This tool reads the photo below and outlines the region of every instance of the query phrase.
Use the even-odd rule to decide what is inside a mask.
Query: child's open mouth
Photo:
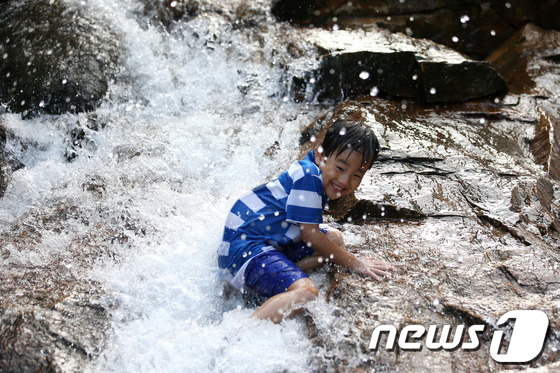
[[[335,184],[331,182],[331,185],[334,192],[337,197],[341,197],[344,189]]]

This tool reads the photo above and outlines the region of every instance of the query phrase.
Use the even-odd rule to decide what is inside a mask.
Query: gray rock
[[[13,1],[0,3],[0,17],[3,21],[0,25],[0,101],[8,105],[11,111],[21,113],[25,116],[32,116],[41,113],[57,114],[67,112],[77,112],[93,110],[105,95],[112,73],[116,68],[120,53],[119,37],[104,20],[82,12],[80,8],[70,8],[61,1]]]

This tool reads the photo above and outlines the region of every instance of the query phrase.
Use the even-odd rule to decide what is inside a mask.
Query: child
[[[315,284],[304,272],[328,261],[336,263],[356,272],[378,280],[380,276],[387,276],[392,267],[372,258],[358,258],[344,250],[344,242],[340,231],[319,229],[322,218],[323,209],[328,200],[334,200],[351,193],[357,189],[366,171],[370,169],[379,152],[378,140],[372,130],[359,120],[339,119],[329,128],[321,147],[309,153],[305,159],[294,163],[276,179],[245,194],[235,203],[227,218],[222,242],[218,250],[219,275],[240,291],[248,287],[267,300],[252,315],[260,319],[269,319],[277,323],[301,308],[303,304],[316,298],[318,290]]]

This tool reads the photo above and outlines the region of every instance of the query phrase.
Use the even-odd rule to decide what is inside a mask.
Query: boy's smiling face
[[[362,154],[351,149],[348,149],[335,156],[334,153],[325,160],[320,153],[318,158],[318,165],[322,173],[323,181],[323,186],[324,192],[330,200],[334,200],[346,195],[350,194],[358,188],[366,171],[369,169],[370,163],[363,163],[363,158]]]

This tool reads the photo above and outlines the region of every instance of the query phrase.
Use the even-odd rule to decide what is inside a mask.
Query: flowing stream
[[[274,372],[290,367],[293,372],[311,370],[309,359],[314,349],[301,320],[291,320],[279,325],[250,319],[251,309],[247,309],[240,297],[225,298],[215,274],[216,250],[227,211],[241,193],[279,173],[298,156],[300,131],[315,118],[319,109],[287,100],[282,82],[284,70],[274,62],[275,52],[286,53],[284,46],[275,45],[276,23],[261,27],[258,42],[254,30],[236,29],[222,17],[202,15],[169,31],[148,24],[141,14],[142,6],[134,1],[95,0],[76,3],[109,18],[122,35],[125,53],[117,79],[112,83],[106,101],[92,114],[43,116],[27,121],[14,114],[6,114],[6,127],[20,139],[8,141],[7,148],[18,156],[26,167],[14,173],[0,208],[0,225],[32,224],[32,217],[72,206],[73,215],[63,219],[59,230],[37,225],[43,241],[33,250],[12,250],[9,261],[32,265],[63,264],[82,280],[99,282],[106,294],[100,302],[111,311],[111,325],[104,348],[86,371],[151,372],[223,371],[234,372]],[[105,250],[107,255],[92,255],[87,273],[73,265],[73,251],[85,236]],[[318,300],[311,310],[318,317],[318,327],[331,328],[336,323],[326,300]],[[86,140],[75,148],[76,158],[68,163],[68,132],[77,125],[85,131]],[[85,124],[92,120],[100,125],[96,131]],[[236,6],[230,1],[224,1],[224,10]],[[107,240],[107,231],[113,231],[115,239]],[[317,272],[315,281],[322,282],[322,274]]]

